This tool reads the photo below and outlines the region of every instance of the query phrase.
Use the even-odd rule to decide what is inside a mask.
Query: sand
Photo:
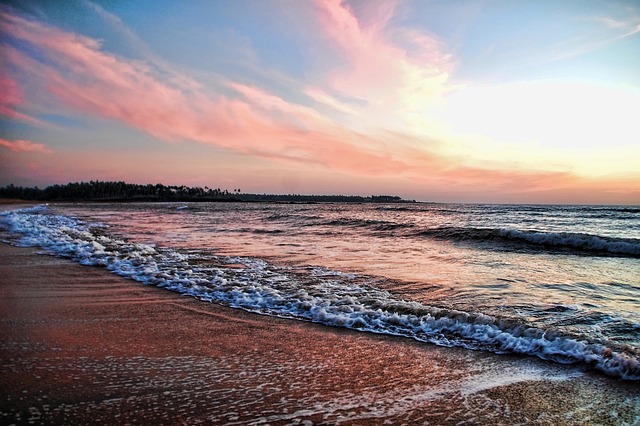
[[[338,329],[309,323],[262,316],[207,303],[115,276],[103,269],[82,266],[60,258],[36,254],[36,249],[18,248],[0,243],[0,424],[414,424],[640,424],[640,385],[609,378],[592,372],[530,358],[496,355],[453,348],[442,348],[405,339]]]

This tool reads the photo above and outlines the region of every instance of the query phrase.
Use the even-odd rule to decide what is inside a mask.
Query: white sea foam
[[[18,245],[42,247],[57,255],[68,257],[84,265],[102,266],[119,275],[147,284],[158,286],[203,300],[270,315],[300,319],[370,332],[403,336],[430,343],[496,352],[525,354],[564,363],[580,363],[589,365],[610,375],[633,380],[640,380],[640,362],[637,349],[609,347],[605,344],[564,336],[557,331],[532,328],[524,324],[507,323],[483,314],[448,310],[396,299],[388,292],[357,283],[354,276],[317,268],[302,274],[273,266],[262,260],[242,257],[216,257],[210,266],[190,263],[190,256],[175,251],[129,241],[106,234],[99,224],[88,224],[67,216],[51,214],[43,205],[34,208],[5,212],[0,216],[10,231],[22,235]],[[225,263],[243,266],[225,268]]]

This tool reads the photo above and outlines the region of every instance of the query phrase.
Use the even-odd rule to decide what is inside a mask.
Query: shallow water
[[[196,203],[192,204],[102,204],[60,205],[3,214],[2,219],[10,233],[4,237],[21,245],[39,246],[89,265],[101,265],[121,275],[214,302],[266,314],[408,337],[445,346],[457,346],[500,353],[521,353],[565,363],[585,364],[618,378],[640,379],[640,207],[533,206],[425,204],[274,204]]]

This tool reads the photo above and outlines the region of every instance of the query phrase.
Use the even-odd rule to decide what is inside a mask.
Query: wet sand
[[[121,278],[100,268],[80,266],[69,261],[0,243],[0,424],[420,424],[640,424],[640,384],[620,381],[574,367],[514,356],[504,356],[433,346],[401,338],[376,335],[257,315],[204,302]]]

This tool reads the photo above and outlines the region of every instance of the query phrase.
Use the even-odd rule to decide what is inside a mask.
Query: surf
[[[105,224],[85,222],[66,215],[51,214],[45,206],[6,212],[1,217],[8,231],[20,236],[14,243],[21,246],[41,247],[53,254],[69,258],[84,265],[103,267],[116,274],[148,285],[152,285],[202,300],[258,313],[375,333],[401,336],[442,346],[452,346],[504,354],[508,353],[532,356],[560,363],[577,364],[626,380],[640,380],[640,349],[606,340],[591,341],[585,336],[568,334],[553,328],[532,327],[524,321],[503,319],[478,312],[468,312],[431,306],[422,303],[400,299],[387,291],[368,285],[365,278],[325,268],[285,268],[270,264],[262,259],[234,256],[212,256],[197,252],[185,253],[153,245],[133,242],[110,234]]]

